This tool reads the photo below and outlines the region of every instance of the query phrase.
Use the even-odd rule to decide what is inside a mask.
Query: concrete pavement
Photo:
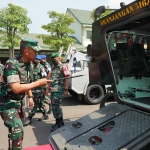
[[[49,120],[41,121],[36,120],[42,116],[42,114],[37,112],[33,119],[32,124],[26,127],[24,127],[24,135],[25,133],[23,144],[23,148],[32,147],[32,146],[48,144],[49,143],[48,138],[50,134],[51,127],[55,122],[55,121],[52,114],[49,115]],[[62,106],[63,111],[64,115],[64,119],[65,123],[76,120],[81,117],[98,109],[99,109],[99,105],[88,105],[85,103],[81,101],[76,100],[76,99],[69,95],[69,96],[63,99]],[[1,118],[0,119],[0,150],[7,150],[7,144],[8,146],[7,139],[7,135],[8,133],[7,129],[3,124],[3,122]]]

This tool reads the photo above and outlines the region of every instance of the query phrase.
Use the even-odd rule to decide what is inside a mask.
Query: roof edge
[[[78,19],[72,12],[68,7],[67,9],[76,19],[80,24],[82,24]],[[66,10],[66,12],[67,12],[67,11]]]

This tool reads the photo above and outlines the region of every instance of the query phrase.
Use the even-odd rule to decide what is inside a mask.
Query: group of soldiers
[[[40,86],[42,87],[37,87],[33,89],[32,90],[33,97],[32,95],[31,98],[34,98],[34,107],[31,109],[29,109],[29,113],[27,119],[23,119],[23,125],[26,126],[30,124],[33,117],[39,108],[40,112],[44,115],[42,117],[38,119],[38,121],[45,120],[47,120],[49,118],[47,114],[46,105],[47,104],[49,105],[49,109],[48,114],[52,113],[51,112],[51,107],[50,98],[48,96],[48,92],[49,92],[46,87]],[[33,61],[31,61],[32,79],[32,82],[34,82],[42,78],[45,78],[50,79],[51,69],[50,63],[46,62],[46,55],[37,55],[35,60]],[[26,112],[22,113],[25,114],[25,113]],[[23,110],[24,112],[24,107]]]
[[[22,39],[20,43],[20,54],[13,58],[10,58],[5,64],[3,68],[1,73],[0,88],[0,114],[5,126],[7,127],[9,132],[8,137],[8,150],[22,150],[23,132],[23,126],[29,125],[38,108],[44,116],[38,119],[40,121],[48,118],[48,114],[46,108],[46,104],[50,105],[49,106],[49,114],[52,107],[52,112],[55,119],[56,119],[56,123],[52,126],[51,131],[52,132],[60,127],[64,126],[63,115],[61,105],[62,98],[68,94],[69,81],[68,76],[70,75],[68,68],[61,63],[60,58],[57,52],[51,54],[52,68],[46,61],[46,55],[38,55],[38,51],[42,49],[38,46],[38,42],[30,39]],[[24,112],[25,99],[25,95],[27,96],[29,105],[29,109],[28,118],[24,119],[25,110]],[[50,99],[48,94],[48,93],[50,93]]]

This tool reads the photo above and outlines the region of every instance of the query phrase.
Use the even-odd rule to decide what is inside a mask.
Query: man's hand
[[[65,98],[68,94],[68,90],[64,90],[64,96]]]
[[[31,110],[34,106],[34,103],[33,98],[28,98],[29,103],[29,107]]]
[[[45,78],[41,79],[40,78],[37,82],[39,83],[39,86],[44,86],[50,82],[53,82],[53,80],[48,80]]]

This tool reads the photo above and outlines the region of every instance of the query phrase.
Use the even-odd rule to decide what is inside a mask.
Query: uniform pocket
[[[10,110],[5,110],[1,112],[1,116],[4,121],[4,125],[9,128],[15,127],[15,118],[17,113],[18,113],[16,109],[8,109]],[[18,118],[19,120],[19,117]]]

